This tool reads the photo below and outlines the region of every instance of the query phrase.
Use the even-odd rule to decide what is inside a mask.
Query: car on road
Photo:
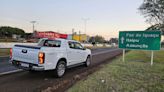
[[[83,64],[88,67],[91,63],[92,56],[91,55],[91,50],[84,48],[80,42],[72,40],[60,39],[52,39],[44,38],[39,41],[37,46],[16,45],[10,50],[10,62],[15,66],[18,68],[30,71],[31,72],[36,71],[53,70],[55,75],[58,77],[62,77],[64,74],[66,70],[66,68]]]

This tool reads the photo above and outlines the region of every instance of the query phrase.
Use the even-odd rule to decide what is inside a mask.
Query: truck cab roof
[[[56,40],[65,41],[69,42],[69,41],[73,42],[77,42],[79,41],[65,39],[59,38],[50,39],[48,38],[42,38],[41,41],[42,39],[47,40]]]

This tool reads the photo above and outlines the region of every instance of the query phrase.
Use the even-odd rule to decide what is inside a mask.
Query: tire
[[[59,61],[56,67],[55,72],[55,76],[58,78],[62,77],[65,73],[66,69],[66,62],[64,61]]]
[[[91,58],[92,57],[88,56],[85,63],[85,66],[88,67],[91,65]]]

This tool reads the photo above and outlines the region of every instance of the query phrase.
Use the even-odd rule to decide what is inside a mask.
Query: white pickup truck
[[[79,65],[83,63],[85,66],[89,66],[91,63],[91,59],[92,59],[91,55],[91,51],[89,49],[85,49],[79,42],[71,40],[59,39],[46,39],[46,38],[40,40],[37,46],[30,46],[20,45],[16,45],[10,50],[11,54],[11,56],[10,54],[12,64],[17,67],[21,69],[32,71],[37,71],[50,70],[54,70],[54,74],[58,77],[62,77],[64,75],[65,71],[65,69],[71,66]]]

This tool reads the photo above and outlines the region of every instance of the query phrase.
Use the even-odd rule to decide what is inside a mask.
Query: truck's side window
[[[69,47],[71,48],[75,48],[75,46],[73,42],[68,42]]]
[[[75,42],[74,45],[75,43],[75,48],[78,49],[83,49],[83,46],[79,43]]]
[[[68,42],[70,48],[75,49],[83,49],[83,47],[80,43],[76,42]]]
[[[55,40],[46,40],[44,44],[44,46],[51,47],[60,47],[61,45],[61,41]]]

